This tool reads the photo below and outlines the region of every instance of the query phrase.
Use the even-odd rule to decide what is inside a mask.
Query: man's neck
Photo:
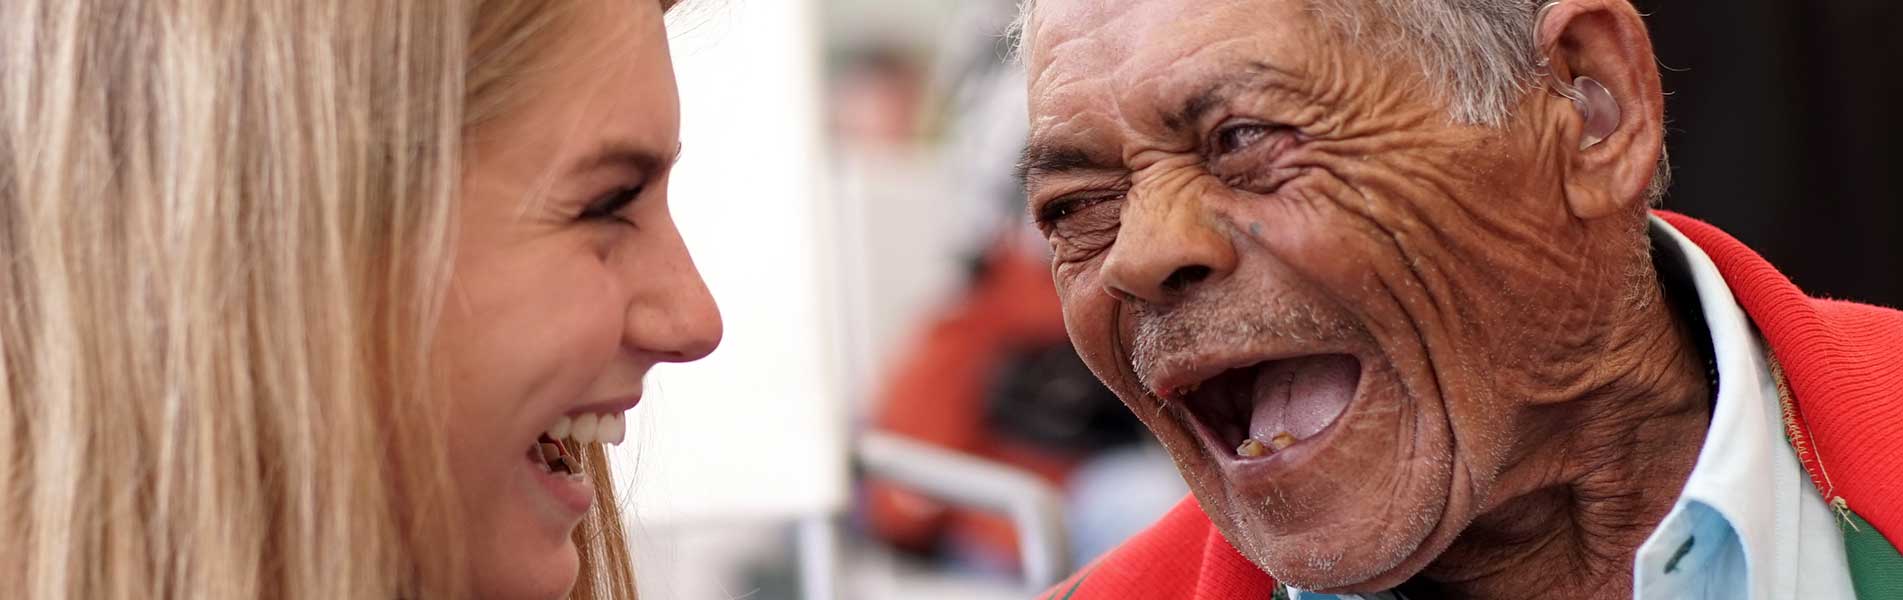
[[[1523,598],[1533,589],[1543,598],[1611,599],[1632,597],[1632,562],[1637,551],[1675,504],[1697,460],[1711,416],[1713,389],[1710,377],[1709,336],[1687,283],[1665,259],[1660,261],[1664,303],[1653,303],[1627,330],[1627,340],[1605,356],[1593,358],[1633,366],[1619,378],[1575,400],[1530,417],[1562,443],[1546,443],[1503,476],[1505,494],[1414,582],[1402,589],[1411,598]]]

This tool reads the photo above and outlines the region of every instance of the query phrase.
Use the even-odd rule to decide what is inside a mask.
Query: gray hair
[[[1450,118],[1458,123],[1492,126],[1504,124],[1523,95],[1538,84],[1539,54],[1534,27],[1541,0],[1308,0],[1311,9],[1355,43],[1367,45],[1383,55],[1400,55],[1416,62],[1437,94],[1447,101]],[[1037,0],[1021,0],[1019,15],[1009,32],[1019,57],[1030,47],[1030,19]],[[1646,191],[1647,201],[1656,206],[1669,186],[1670,167],[1662,148],[1658,169]]]

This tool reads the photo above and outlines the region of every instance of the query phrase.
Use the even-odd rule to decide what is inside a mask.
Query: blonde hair
[[[484,0],[398,2],[38,0],[0,4],[0,276],[0,598],[442,598],[467,593],[454,483],[446,472],[445,404],[427,351],[449,274],[464,130],[510,105],[511,75],[548,46],[555,2]],[[633,574],[605,456],[597,446],[584,459],[599,489],[596,508],[574,533],[584,560],[574,598],[634,597]]]

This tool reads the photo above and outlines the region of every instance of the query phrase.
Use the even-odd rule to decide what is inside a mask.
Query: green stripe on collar
[[[1858,600],[1878,600],[1903,598],[1903,555],[1869,523],[1852,512],[1845,510],[1839,511],[1843,519],[1840,524],[1844,534],[1846,556],[1852,581]]]

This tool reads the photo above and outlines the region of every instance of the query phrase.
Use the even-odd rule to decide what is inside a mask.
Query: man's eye
[[[1061,199],[1049,203],[1039,210],[1036,220],[1041,224],[1048,225],[1053,225],[1108,199],[1107,197],[1081,197]]]
[[[1217,132],[1214,142],[1214,149],[1216,154],[1223,155],[1246,149],[1266,138],[1275,130],[1269,125],[1244,123],[1225,127]]]
[[[1120,223],[1121,193],[1110,193],[1104,195],[1080,197],[1055,201],[1040,209],[1038,215],[1039,227],[1051,243],[1057,260],[1066,262],[1094,255],[1114,242]]]
[[[1049,203],[1038,212],[1037,220],[1042,223],[1053,223],[1061,220],[1075,213],[1082,206],[1083,199],[1064,199]]]
[[[622,210],[637,200],[643,190],[643,186],[637,185],[617,189],[604,195],[586,207],[578,216],[578,220],[591,221],[609,221],[623,223],[632,226],[636,223],[622,215]]]

